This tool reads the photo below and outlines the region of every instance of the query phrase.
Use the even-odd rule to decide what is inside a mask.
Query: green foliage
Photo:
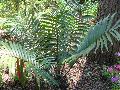
[[[7,48],[8,49],[4,49],[9,51],[10,52],[6,54],[12,55],[14,57],[18,57],[23,60],[32,62],[33,65],[28,68],[32,67],[36,73],[38,75],[42,76],[47,79],[50,83],[56,84],[53,79],[49,74],[51,66],[55,64],[56,63],[52,61],[56,61],[58,63],[63,61],[67,58],[78,52],[77,51],[79,48],[80,43],[82,42],[88,31],[91,25],[89,23],[90,20],[95,18],[96,12],[97,3],[93,4],[95,6],[91,7],[91,3],[92,2],[86,0],[84,3],[76,2],[69,3],[72,1],[78,1],[76,0],[25,0],[21,0],[17,1],[15,0],[11,0],[4,3],[5,7],[9,4],[7,3],[12,3],[14,8],[13,9],[10,7],[11,12],[8,13],[10,14],[5,14],[3,5],[1,9],[2,10],[3,10],[2,16],[1,16],[2,26],[0,22],[0,25],[2,29],[6,29],[9,33],[9,35],[17,37],[17,42],[21,43],[20,44],[12,42],[0,42],[3,44],[3,48]],[[47,69],[48,72],[44,71]],[[5,18],[3,18],[4,15]],[[77,60],[76,56],[75,57]]]
[[[32,63],[28,69],[34,68],[33,69],[35,72],[37,76],[38,77],[42,76],[43,78],[47,80],[50,84],[57,85],[58,85],[56,82],[49,73],[42,69],[44,68],[40,65],[44,65],[45,68],[48,68],[48,64],[49,65],[53,65],[50,63],[54,63],[49,60],[49,62],[47,61],[46,63],[43,59],[39,64],[36,60],[36,58],[35,53],[31,52],[28,51],[30,50],[27,50],[22,46],[19,44],[14,42],[8,41],[3,40],[3,41],[0,42],[0,45],[2,45],[1,50],[2,51],[3,51],[5,52],[0,54],[5,55],[7,55],[22,59],[23,61],[24,59],[24,63],[26,61]],[[45,67],[46,65],[47,67]],[[30,71],[29,69],[28,71]]]
[[[36,58],[40,58],[42,56],[45,57],[53,57],[58,59],[56,60],[60,60],[68,57],[74,53],[75,53],[79,44],[82,40],[86,34],[87,30],[90,26],[87,22],[86,19],[90,18],[88,17],[84,17],[86,18],[82,21],[78,21],[80,20],[74,16],[71,11],[66,10],[62,9],[64,10],[55,11],[57,12],[53,14],[41,14],[40,16],[34,17],[33,18],[30,14],[29,15],[23,18],[20,16],[14,18],[8,19],[5,24],[11,26],[10,33],[12,36],[16,36],[21,44],[30,50],[31,52],[32,50],[40,54],[40,57],[39,56]],[[12,26],[11,24],[12,22]]]
[[[5,54],[15,57],[19,57],[19,59],[23,59],[22,60],[34,62],[36,57],[35,58],[35,54],[25,50],[25,48],[24,48],[19,44],[9,41],[1,41],[0,44],[2,45],[1,50],[5,51],[3,53],[3,54],[7,55]],[[8,52],[7,53],[7,51],[8,51]],[[27,57],[27,55],[28,55],[28,56]]]
[[[102,71],[102,76],[107,79],[110,80],[112,85],[111,86],[112,90],[119,90],[120,88],[119,83],[120,85],[120,79],[119,81],[120,76],[119,71],[119,66],[120,64],[116,64],[109,67],[107,66],[104,66],[104,69]],[[118,79],[117,80],[117,78],[118,78]]]
[[[112,26],[113,22],[113,21],[115,14],[114,14],[111,16],[109,15],[105,18],[96,23],[96,25],[94,27],[90,28],[90,29],[86,37],[81,44],[81,45],[78,50],[77,52],[78,53],[69,58],[64,61],[63,63],[68,62],[72,64],[70,65],[73,65],[77,59],[78,58],[83,55],[84,56],[90,53],[90,51],[94,49],[95,53],[97,49],[101,48],[101,52],[105,47],[107,51],[109,46],[108,44],[113,44],[113,39],[112,41],[113,36],[118,42],[120,39],[120,35],[118,31],[118,29],[120,26],[120,20],[119,20],[113,25]]]
[[[96,16],[97,12],[98,1],[97,0],[93,2],[91,1],[93,0],[65,0],[68,6],[69,6],[74,10],[83,14],[84,15],[91,15]],[[92,6],[92,7],[91,8],[91,6]]]

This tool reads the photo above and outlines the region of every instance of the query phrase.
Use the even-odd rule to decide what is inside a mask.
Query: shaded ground
[[[15,81],[17,82],[6,84],[4,83],[0,88],[0,90],[37,90],[36,84],[34,83],[36,83],[34,79],[30,80],[29,80],[27,84],[23,87],[20,83],[21,82]]]
[[[68,83],[68,87],[65,89],[60,89],[63,90],[111,90],[111,81],[101,75],[100,74],[101,69],[97,63],[93,61],[86,62],[86,58],[83,58],[79,59],[77,63],[73,66],[74,67],[70,69],[68,65],[65,65],[63,71],[66,75]],[[62,75],[64,76],[66,76],[64,75]]]
[[[97,66],[100,66],[95,62],[86,62],[83,73],[82,74],[82,75],[79,80],[78,79],[76,86],[77,84],[78,88],[74,90],[111,90],[111,81],[110,80],[106,78],[101,75],[100,74],[101,68]]]

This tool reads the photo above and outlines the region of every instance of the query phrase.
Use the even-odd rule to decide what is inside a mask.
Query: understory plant
[[[120,52],[115,53],[116,57],[117,56],[118,61],[119,62],[111,66],[104,66],[103,75],[104,76],[112,82],[112,90],[120,90],[120,65],[119,61],[120,57]]]
[[[15,71],[15,75],[14,79],[18,80],[22,83],[20,84],[24,84],[26,83],[25,80],[27,79],[26,74],[27,74],[31,74],[31,77],[34,73],[34,77],[37,79],[38,85],[40,81],[39,81],[41,77],[46,81],[50,83],[48,84],[54,85],[58,85],[56,81],[53,79],[52,74],[51,76],[49,72],[47,72],[47,70],[50,66],[51,67],[52,64],[54,64],[54,62],[51,62],[51,61],[47,59],[41,60],[41,62],[39,62],[36,60],[36,56],[34,52],[30,52],[30,51],[25,49],[24,47],[19,44],[15,42],[5,40],[1,40],[0,45],[1,45],[0,50],[1,50],[0,55],[2,55],[6,56],[6,55],[10,57],[13,57],[17,59],[15,63],[13,64],[16,64],[15,69],[16,67]],[[26,64],[24,63],[26,63],[27,63],[26,66],[23,66]],[[25,67],[27,68],[25,68],[26,70],[25,72],[24,68]],[[44,70],[45,68],[46,70],[46,71]],[[26,73],[26,71],[28,72]]]

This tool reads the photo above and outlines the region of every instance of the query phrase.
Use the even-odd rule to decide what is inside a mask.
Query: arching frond
[[[101,52],[105,47],[107,51],[108,50],[108,46],[111,44],[113,44],[113,40],[112,39],[113,37],[116,38],[117,42],[118,41],[120,40],[120,32],[119,34],[118,29],[120,26],[120,20],[119,20],[113,25],[112,26],[113,22],[113,21],[115,14],[114,14],[111,16],[109,15],[105,18],[101,20],[97,23],[96,24],[94,27],[91,27],[85,39],[84,39],[77,52],[78,53],[69,58],[64,61],[63,63],[66,62],[72,63],[72,65],[74,64],[77,59],[78,58],[83,55],[84,56],[88,54],[89,54],[90,51],[94,49],[96,53],[97,48],[98,49],[101,48]]]
[[[53,59],[50,59],[46,61],[46,59],[44,62],[44,59],[39,62],[36,60],[36,56],[35,53],[31,52],[30,51],[25,49],[24,47],[17,43],[11,41],[3,40],[4,41],[0,41],[0,47],[1,45],[0,50],[0,55],[6,55],[21,59],[28,62],[32,63],[32,64],[29,68],[29,69],[33,68],[34,72],[36,73],[37,77],[41,76],[45,79],[51,84],[58,85],[58,84],[48,72],[43,69],[46,68],[50,67],[50,65],[55,64],[55,63],[51,61]],[[42,67],[43,65],[44,67],[44,68]]]

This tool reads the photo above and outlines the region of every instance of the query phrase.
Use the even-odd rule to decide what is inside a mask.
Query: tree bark
[[[107,65],[108,66],[112,65],[116,63],[116,58],[114,54],[115,52],[119,51],[119,48],[117,47],[120,47],[119,42],[114,42],[114,44],[112,47],[110,44],[109,48],[109,52],[105,51],[102,53],[99,49],[98,52],[95,54],[92,52],[88,55],[86,65],[83,72],[82,76],[77,84],[78,84],[78,89],[76,90],[111,90],[111,81],[108,79],[102,76],[102,72],[101,72],[103,68],[103,65]],[[99,0],[99,4],[98,11],[97,21],[99,21],[99,20],[104,18],[110,14],[111,16],[113,13],[117,13],[114,19],[113,24],[113,26],[115,22],[120,19],[120,0]]]

